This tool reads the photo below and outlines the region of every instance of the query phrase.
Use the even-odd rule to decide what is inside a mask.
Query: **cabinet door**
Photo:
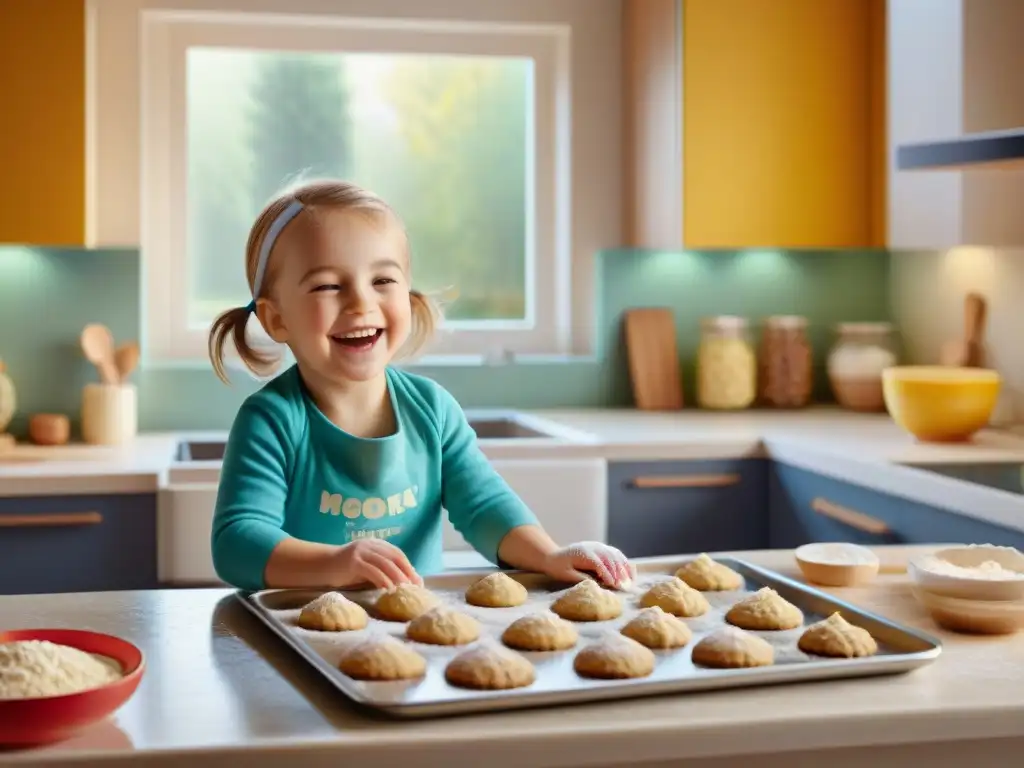
[[[683,5],[683,79],[684,235],[686,248],[786,247],[791,248],[858,248],[882,245],[884,204],[885,112],[884,0],[772,2],[761,0],[690,0]]]
[[[585,540],[604,541],[606,536],[606,464],[603,458],[578,458],[573,459],[497,459],[492,461],[492,466],[535,514],[539,522],[555,541],[562,545]],[[471,548],[451,523],[446,512],[443,527],[443,550],[448,551],[465,551]]]
[[[845,541],[869,545],[896,544],[986,543],[1024,548],[1024,532],[1019,531],[859,486],[795,467],[775,464],[769,476],[769,540],[771,548],[792,548],[809,542]]]
[[[610,463],[608,467],[608,541],[631,557],[660,556],[709,551],[762,548],[767,544],[766,461],[759,459],[732,460],[629,462]]]
[[[31,244],[49,246],[81,246],[85,240],[85,3],[81,0],[0,1],[0,97],[4,118],[0,136],[0,163],[5,181],[0,187],[0,243]]]
[[[156,494],[132,494],[112,496],[67,496],[0,499],[0,594],[72,592],[157,588]]]

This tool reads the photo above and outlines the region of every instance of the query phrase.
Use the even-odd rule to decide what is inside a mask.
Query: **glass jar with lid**
[[[892,324],[880,322],[839,323],[835,342],[829,353],[827,364],[829,380],[837,402],[845,408],[860,411],[885,411],[881,371],[898,363]]]
[[[717,316],[705,318],[701,321],[701,335],[697,358],[697,400],[700,407],[711,409],[731,410],[748,408],[755,400],[757,369],[755,352],[749,339],[747,319],[735,316]]]
[[[759,351],[759,401],[766,406],[780,408],[797,408],[806,406],[811,400],[813,385],[812,350],[807,333],[808,321],[804,316],[769,316],[764,322]]]

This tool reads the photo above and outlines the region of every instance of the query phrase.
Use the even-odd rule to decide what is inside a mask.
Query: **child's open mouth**
[[[365,328],[351,331],[345,334],[330,337],[333,343],[350,351],[367,351],[373,348],[376,343],[383,335],[384,329],[380,328]]]

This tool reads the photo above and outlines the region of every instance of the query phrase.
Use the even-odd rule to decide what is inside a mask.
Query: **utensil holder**
[[[95,445],[113,445],[123,443],[135,437],[137,433],[137,391],[133,384],[115,384],[91,383],[83,387],[81,410],[81,429],[84,442]]]

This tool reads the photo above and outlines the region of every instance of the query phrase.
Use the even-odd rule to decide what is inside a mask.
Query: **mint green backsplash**
[[[675,309],[687,400],[692,405],[693,367],[701,317],[712,314],[740,314],[756,319],[773,313],[808,315],[818,368],[818,397],[830,397],[821,367],[837,321],[889,320],[888,281],[889,254],[883,251],[777,252],[669,252],[610,250],[597,255],[599,354],[595,361],[457,368],[445,366],[417,368],[449,388],[465,407],[508,407],[519,408],[629,406],[630,394],[620,327],[622,311],[633,306],[668,306]],[[108,324],[117,341],[139,338],[139,255],[133,250],[87,251],[0,247],[0,354],[18,391],[18,414],[11,431],[20,435],[31,412],[64,412],[76,418],[82,385],[97,378],[78,348],[78,335],[88,321]],[[227,429],[241,400],[258,386],[238,373],[233,387],[222,385],[208,366],[193,370],[139,370],[134,377],[139,388],[140,428],[146,430]]]

